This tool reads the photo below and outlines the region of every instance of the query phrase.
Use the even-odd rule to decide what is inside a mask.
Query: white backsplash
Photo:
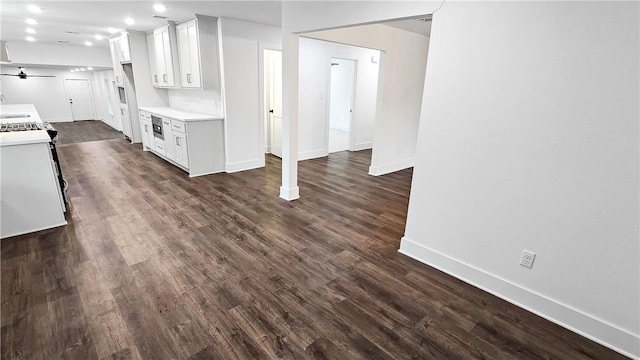
[[[189,112],[206,114],[211,115],[222,115],[223,113],[221,97],[220,91],[212,90],[173,90],[169,89],[168,91],[169,105],[170,107]]]

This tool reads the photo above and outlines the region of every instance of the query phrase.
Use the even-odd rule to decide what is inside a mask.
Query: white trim
[[[264,155],[262,159],[257,159],[246,161],[234,163],[225,163],[225,170],[227,173],[231,173],[248,170],[263,167],[265,166],[264,161]]]
[[[317,149],[319,150],[314,150],[310,151],[302,152],[298,154],[298,161],[300,161],[329,156],[328,155],[328,150],[326,149]]]
[[[399,252],[457,278],[546,319],[631,358],[640,359],[640,337],[565,304],[561,303],[546,296],[525,288],[506,280],[429,248],[403,236],[400,245]]]
[[[371,165],[369,168],[369,175],[378,176],[383,175],[410,168],[414,166],[414,158],[388,164],[376,166]]]
[[[280,197],[288,201],[299,199],[299,187],[290,188],[288,189],[281,186],[280,189]]]
[[[366,142],[362,143],[356,144],[353,151],[359,151],[373,148],[373,142]]]
[[[45,227],[28,230],[15,233],[16,234],[3,235],[2,240],[12,237],[14,237],[32,233],[43,231],[56,228],[67,225],[69,223],[65,220],[64,222],[56,225],[45,226]],[[57,182],[57,177],[56,180]]]
[[[43,118],[41,119],[45,122],[55,123],[58,122],[73,122],[73,119],[65,118],[55,118],[51,119]]]

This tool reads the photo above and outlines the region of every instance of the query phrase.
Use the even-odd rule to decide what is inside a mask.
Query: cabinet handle
[[[175,124],[174,123],[173,127],[178,129],[181,127],[179,126]]]
[[[186,74],[187,82],[187,83],[191,83],[191,79],[190,78],[191,74]]]
[[[124,115],[124,109],[120,109],[121,113],[121,115]]]
[[[163,82],[167,83],[168,82],[167,78],[167,74],[163,74]]]
[[[180,146],[180,138],[178,137],[176,137],[176,145],[179,146]]]
[[[154,75],[155,82],[158,83],[158,75]]]

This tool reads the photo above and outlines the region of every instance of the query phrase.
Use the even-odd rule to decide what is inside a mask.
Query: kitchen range
[[[30,104],[0,105],[0,197],[2,197],[1,211],[0,238],[5,238],[60,226],[66,224],[64,213],[66,201],[64,191],[65,185],[55,145],[57,133],[54,127],[42,121],[34,106]]]

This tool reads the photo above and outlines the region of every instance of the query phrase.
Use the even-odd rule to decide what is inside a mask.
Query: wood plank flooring
[[[2,240],[1,359],[477,359],[624,359],[621,355],[447,275],[397,253],[405,222],[412,171],[407,170],[380,177],[367,176],[370,152],[336,153],[327,158],[300,162],[301,199],[290,203],[278,198],[280,182],[280,160],[268,155],[266,168],[231,174],[219,174],[191,179],[184,172],[122,139],[59,146],[63,169],[69,183],[70,214],[66,228]]]
[[[88,120],[84,121],[66,122],[53,123],[53,125],[58,131],[58,144],[66,144],[86,142],[116,139],[123,139],[124,137],[123,133],[114,129],[100,120]]]

